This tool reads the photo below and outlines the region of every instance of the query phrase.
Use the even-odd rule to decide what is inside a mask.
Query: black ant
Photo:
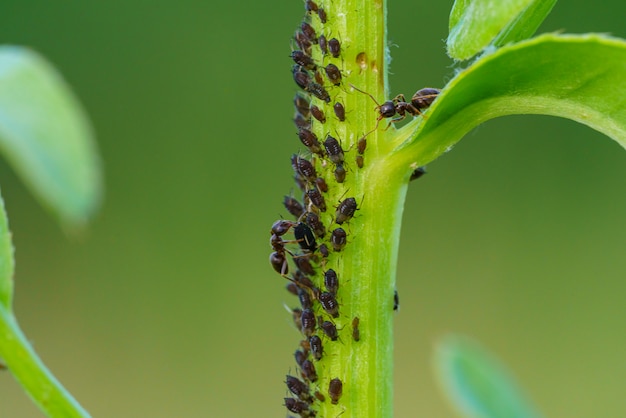
[[[387,129],[391,124],[402,120],[409,114],[415,117],[422,114],[422,111],[428,108],[440,93],[440,89],[430,88],[419,89],[411,98],[411,102],[407,102],[403,94],[399,94],[391,100],[388,100],[380,105],[375,98],[371,94],[364,91],[351,84],[351,87],[360,92],[366,94],[376,103],[379,114],[376,126],[373,130],[364,135],[365,137],[377,129],[379,124],[382,119],[391,119]],[[397,113],[400,117],[395,117]]]
[[[286,248],[284,244],[293,243],[298,243],[302,250],[306,252],[305,256],[315,252],[317,245],[314,234],[310,227],[302,222],[296,222],[285,220],[278,220],[273,224],[270,232],[271,234],[270,244],[274,251],[270,255],[270,263],[276,271],[284,277],[298,284],[295,280],[287,276],[288,270],[288,266],[286,254],[296,257],[293,253]],[[296,240],[283,240],[282,237],[286,233],[293,228]]]

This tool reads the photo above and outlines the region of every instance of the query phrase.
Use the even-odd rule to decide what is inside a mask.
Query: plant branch
[[[84,418],[90,416],[55,378],[46,367],[34,351],[20,329],[14,316],[0,304],[0,355],[13,375],[17,379],[40,409],[50,417]]]

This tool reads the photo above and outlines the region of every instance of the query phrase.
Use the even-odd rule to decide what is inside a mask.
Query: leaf
[[[11,305],[13,290],[14,260],[14,255],[11,234],[8,227],[8,220],[3,200],[0,195],[0,305],[4,307],[7,311],[11,311]]]
[[[0,149],[38,198],[64,222],[81,223],[95,210],[101,195],[101,184],[100,165],[90,124],[79,103],[61,77],[49,63],[36,53],[25,48],[3,45],[0,49]]]
[[[465,338],[457,337],[448,337],[437,345],[435,355],[435,366],[444,390],[454,405],[467,417],[494,418],[531,418],[539,416],[523,397],[512,378],[495,358],[475,343]]]
[[[469,59],[483,50],[490,45],[501,46],[507,43],[520,41],[533,35],[539,26],[547,16],[557,0],[457,0],[452,9],[449,22],[449,35],[447,41],[447,52],[450,57],[459,60]]]
[[[447,85],[423,118],[417,118],[399,131],[397,142],[402,143],[397,150],[412,162],[424,165],[441,155],[469,131],[487,120],[501,116],[515,114],[542,114],[563,117],[582,123],[605,134],[626,148],[626,41],[599,35],[562,35],[548,34],[502,48],[481,58],[468,68],[460,73]]]
[[[507,44],[521,41],[530,38],[536,31],[548,15],[556,3],[556,0],[535,0],[521,13],[504,28],[493,41],[492,45],[499,47]]]

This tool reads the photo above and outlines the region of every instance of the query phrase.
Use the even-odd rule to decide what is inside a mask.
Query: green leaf
[[[447,50],[450,57],[460,60],[469,59],[490,45],[499,46],[512,42],[520,41],[531,36],[547,16],[557,0],[457,0],[452,9],[449,22],[449,35],[447,41]]]
[[[56,70],[38,54],[25,48],[4,45],[0,50],[0,149],[38,198],[64,222],[81,223],[93,212],[100,200],[101,188],[100,163],[97,154],[91,127],[79,103]]]
[[[489,119],[512,114],[542,114],[563,117],[582,123],[607,135],[626,148],[626,41],[599,35],[561,35],[549,34],[502,48],[481,58],[468,68],[457,75],[444,89],[423,118],[417,118],[399,131],[396,143],[400,144],[397,151],[411,162],[416,162],[420,165],[426,164],[445,152],[470,130]]]
[[[548,15],[556,3],[556,0],[535,0],[503,29],[497,36],[491,44],[498,47],[508,44],[521,41],[530,38],[536,31]]]
[[[527,403],[511,377],[497,360],[475,343],[467,339],[458,337],[448,337],[439,343],[436,348],[435,366],[444,390],[454,405],[467,417],[484,418],[528,418],[539,417],[538,413]]]
[[[11,309],[11,305],[13,290],[14,260],[13,248],[11,236],[8,226],[8,220],[5,209],[4,202],[0,195],[0,306],[4,306],[9,312]]]

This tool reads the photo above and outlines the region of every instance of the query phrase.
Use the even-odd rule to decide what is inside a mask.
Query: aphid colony
[[[295,114],[294,121],[299,139],[310,155],[295,154],[290,158],[295,180],[302,193],[302,201],[291,195],[284,197],[283,205],[294,220],[281,219],[272,224],[270,243],[273,250],[269,258],[273,269],[288,281],[287,290],[298,298],[299,306],[291,309],[294,323],[303,336],[294,355],[299,371],[298,376],[287,375],[285,384],[292,397],[284,398],[284,405],[289,411],[302,417],[314,417],[318,414],[315,403],[326,402],[326,394],[333,405],[339,404],[345,382],[339,377],[319,379],[315,363],[323,359],[327,344],[340,344],[350,339],[356,343],[362,340],[359,326],[361,319],[357,316],[349,318],[342,314],[340,277],[331,266],[351,240],[348,236],[350,222],[361,207],[355,196],[343,197],[351,191],[346,190],[337,203],[326,199],[330,188],[337,187],[355,170],[363,168],[367,145],[366,134],[356,142],[355,164],[346,160],[349,150],[344,149],[337,134],[328,132],[319,137],[316,133],[327,124],[329,117],[344,123],[347,111],[336,92],[345,92],[341,41],[323,26],[331,17],[314,0],[305,0],[305,18],[294,35],[295,49],[291,52],[293,80],[301,90],[294,97]],[[389,118],[392,123],[409,114],[415,116],[430,105],[439,93],[438,89],[421,89],[407,103],[402,95],[380,105],[370,96],[377,103],[378,121]],[[424,172],[416,170],[413,177],[418,178]],[[351,85],[352,89],[370,95]],[[328,175],[318,173],[319,168]],[[390,305],[395,296],[390,295]],[[394,308],[397,304],[396,294]]]
[[[294,64],[292,71],[294,81],[303,90],[294,97],[295,114],[294,119],[298,137],[311,156],[295,154],[290,158],[296,182],[302,192],[302,199],[286,195],[282,204],[294,220],[279,219],[272,225],[270,243],[273,251],[270,255],[270,262],[276,272],[288,280],[287,290],[298,298],[299,306],[291,309],[295,326],[303,335],[294,356],[299,370],[298,375],[287,375],[285,383],[291,396],[283,399],[287,410],[302,417],[315,417],[318,413],[314,404],[329,401],[336,405],[342,396],[343,380],[338,377],[322,382],[314,365],[324,357],[326,344],[339,344],[341,340],[337,322],[341,314],[341,306],[338,300],[340,279],[335,271],[327,266],[330,254],[341,252],[348,243],[348,232],[344,229],[359,208],[356,197],[347,197],[335,203],[326,200],[332,176],[337,183],[343,183],[347,175],[345,164],[345,153],[340,140],[329,133],[320,139],[312,127],[312,120],[324,125],[331,116],[325,109],[331,107],[337,121],[345,122],[346,112],[343,103],[331,100],[335,95],[333,89],[341,88],[343,77],[340,69],[341,45],[337,38],[317,31],[313,26],[322,27],[329,18],[323,8],[311,0],[306,0],[305,5],[306,16],[295,34],[294,41],[298,48],[290,53]],[[337,59],[336,63],[327,62],[322,66],[312,56],[313,48],[318,48],[325,61]],[[331,165],[333,172],[330,178],[318,174],[322,165]],[[341,323],[350,324],[348,319]]]

